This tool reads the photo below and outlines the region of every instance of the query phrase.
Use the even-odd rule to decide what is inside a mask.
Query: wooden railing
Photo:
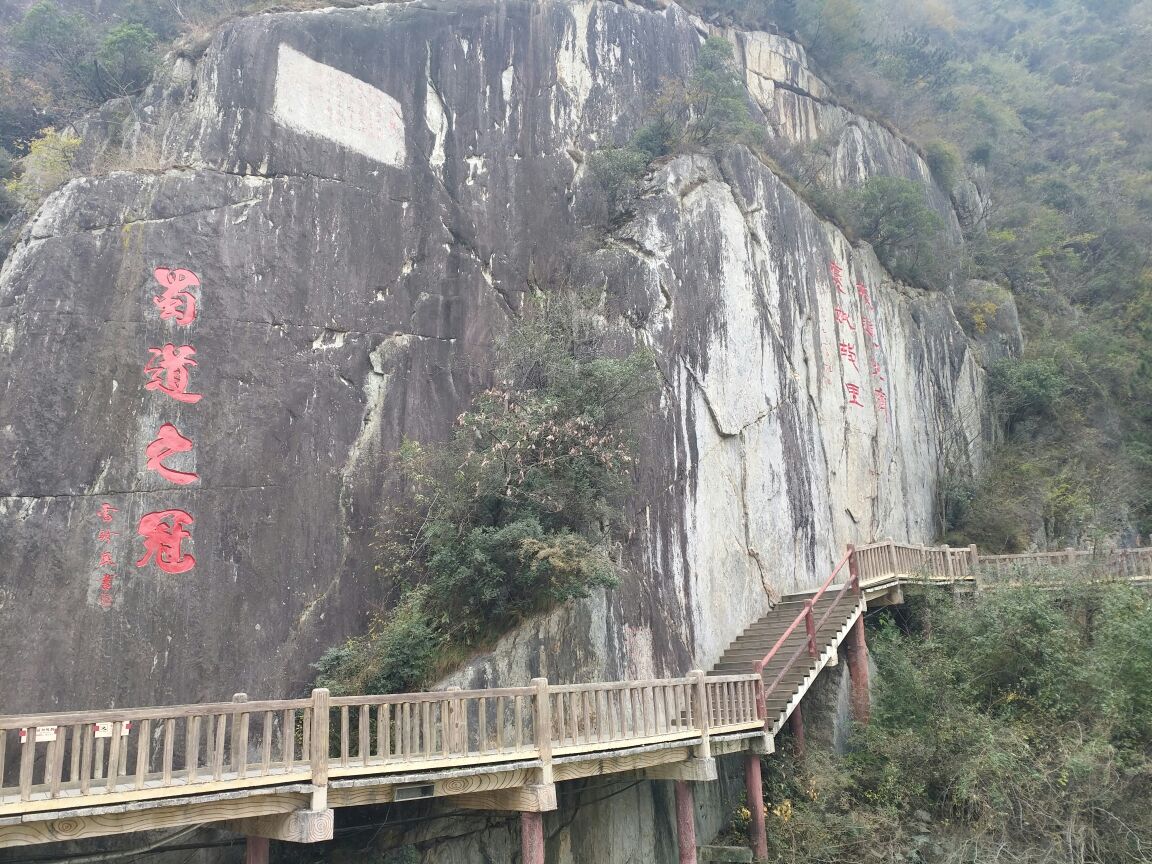
[[[941,546],[935,547],[901,544],[888,540],[856,548],[854,555],[857,569],[863,583],[868,584],[899,575],[944,581],[1040,577],[1052,575],[1058,570],[1071,571],[1096,579],[1108,578],[1134,580],[1152,580],[1152,548],[1112,549],[1099,551],[1067,549],[1054,551],[1001,555],[980,554],[976,546],[960,547]]]
[[[711,678],[697,671],[684,678],[600,684],[549,686],[545,679],[535,679],[530,687],[388,695],[330,697],[328,690],[316,689],[309,699],[256,702],[239,693],[231,702],[185,706],[0,717],[0,815],[65,809],[284,784],[311,784],[314,810],[324,808],[329,778],[406,773],[608,751],[666,741],[705,741],[709,735],[755,730],[760,724],[756,708],[761,680],[753,674]]]

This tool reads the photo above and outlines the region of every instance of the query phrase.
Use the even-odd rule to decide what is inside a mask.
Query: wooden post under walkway
[[[521,812],[522,864],[545,864],[545,849],[542,814],[538,812]]]

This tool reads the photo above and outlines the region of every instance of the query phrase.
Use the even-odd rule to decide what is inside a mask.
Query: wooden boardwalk
[[[711,676],[697,670],[681,678],[556,686],[537,678],[529,686],[481,690],[335,697],[320,689],[303,699],[252,701],[238,693],[230,702],[149,708],[0,716],[0,848],[213,822],[253,837],[309,842],[332,837],[333,808],[441,797],[460,808],[506,810],[535,814],[556,808],[555,782],[628,771],[684,784],[716,778],[715,755],[747,753],[751,789],[758,788],[759,755],[773,751],[773,741],[823,667],[835,664],[840,644],[856,633],[849,656],[865,662],[853,665],[858,717],[867,713],[866,657],[861,619],[867,603],[898,602],[903,583],[913,581],[975,586],[1009,583],[1058,565],[1152,583],[1152,549],[1129,550],[1106,557],[1071,551],[1021,556],[982,556],[973,548],[920,547],[886,541],[851,550],[817,591],[790,597],[738,637]]]

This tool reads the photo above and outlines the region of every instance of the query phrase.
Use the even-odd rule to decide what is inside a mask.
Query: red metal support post
[[[764,801],[762,783],[761,758],[758,753],[745,753],[745,773],[747,806],[751,816],[749,831],[751,844],[755,861],[763,861],[767,859],[767,845]]]
[[[545,850],[542,813],[538,812],[521,812],[522,864],[545,864]]]
[[[679,849],[679,864],[697,864],[697,847],[695,827],[695,816],[693,794],[691,787],[687,781],[678,780],[674,781],[675,789],[675,800]],[[530,864],[526,858],[524,864]],[[543,864],[542,857],[539,864]],[[531,864],[537,864],[534,860]]]
[[[805,602],[804,611],[804,616],[807,638],[809,655],[815,659],[819,654],[816,642],[816,634],[813,615],[813,601],[809,600]]]
[[[805,727],[801,705],[798,703],[789,718],[790,731],[793,737],[793,745],[796,758],[802,760],[805,755],[806,746],[805,733]]]
[[[863,614],[854,623],[849,639],[848,659],[851,684],[853,714],[856,722],[865,725],[869,722],[870,710],[869,681],[869,665]]]
[[[245,860],[245,864],[268,864],[269,860],[269,839],[261,837],[247,836],[246,841]]]

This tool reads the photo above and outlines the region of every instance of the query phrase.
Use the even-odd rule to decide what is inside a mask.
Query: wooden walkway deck
[[[446,796],[459,808],[539,812],[555,809],[555,783],[587,776],[640,771],[649,778],[700,781],[716,778],[714,755],[772,752],[774,738],[822,668],[836,662],[839,646],[860,625],[866,603],[893,602],[903,583],[911,580],[973,585],[1002,583],[1059,563],[1152,583],[1152,549],[1130,550],[1105,559],[1071,551],[1029,556],[980,556],[977,550],[911,546],[888,541],[851,550],[819,590],[790,598],[737,639],[712,676],[696,670],[682,678],[555,686],[540,678],[521,688],[335,697],[320,689],[304,699],[253,701],[239,693],[230,702],[149,708],[0,716],[0,848],[213,822],[251,836],[308,842],[332,837],[333,808]]]

